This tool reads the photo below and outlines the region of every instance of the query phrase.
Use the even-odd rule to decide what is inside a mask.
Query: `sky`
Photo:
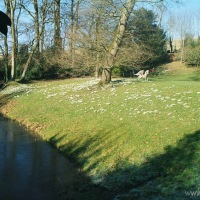
[[[180,9],[184,11],[185,10],[189,10],[187,9],[191,10],[195,10],[199,9],[200,11],[200,0],[182,0],[183,4],[182,6],[174,6],[173,9]],[[4,2],[1,0],[0,1],[0,9],[1,11],[5,11],[5,9]]]
[[[173,13],[177,13],[179,16],[179,13],[184,15],[184,13],[189,12],[193,15],[193,17],[198,16],[198,19],[199,19],[200,19],[200,0],[179,0],[182,1],[182,4],[178,6],[179,5],[174,4],[170,4],[170,8],[168,8],[169,11]],[[197,24],[195,28],[196,30],[194,31],[196,36],[200,34],[200,22],[198,23]],[[0,0],[0,10],[4,12],[5,12],[4,0]],[[167,0],[165,1],[169,1],[171,0]],[[200,21],[200,20],[199,20],[197,21]]]
[[[193,35],[193,37],[197,38],[200,34],[200,0],[182,0],[182,2],[179,6],[175,5],[173,6],[171,10],[169,8],[169,10],[171,16],[176,16],[177,20],[176,24],[177,26],[177,31],[181,27],[189,34]],[[173,36],[175,37],[180,38],[180,30]]]
[[[200,0],[183,0],[183,8],[181,9],[195,9],[193,10],[197,9],[200,9]]]
[[[198,9],[199,8],[200,10],[200,0],[182,0],[183,4],[184,4],[183,8],[180,8],[184,10],[185,9]],[[0,1],[0,10],[5,11],[4,2],[1,0]],[[176,7],[175,9],[177,9]]]

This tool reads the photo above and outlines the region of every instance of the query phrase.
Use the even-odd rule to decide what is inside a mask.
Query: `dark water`
[[[14,122],[9,120],[7,120],[0,116],[0,199],[5,200],[21,200],[25,199],[34,200],[44,200],[67,199],[97,199],[105,199],[99,196],[100,191],[93,191],[89,190],[83,193],[84,184],[88,184],[84,181],[79,177],[73,168],[71,163],[61,154],[55,149],[35,136],[32,135],[23,128]]]

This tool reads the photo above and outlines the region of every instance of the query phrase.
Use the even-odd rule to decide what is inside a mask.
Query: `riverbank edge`
[[[4,117],[6,120],[10,120],[15,122],[19,124],[19,125],[23,127],[30,133],[37,136],[38,137],[43,141],[47,143],[52,147],[56,149],[57,149],[57,151],[61,153],[64,157],[70,161],[70,163],[75,169],[77,173],[78,174],[82,176],[87,177],[90,181],[90,183],[77,191],[80,192],[87,192],[94,190],[97,195],[99,193],[102,194],[103,198],[102,200],[108,200],[115,199],[116,193],[116,191],[113,191],[100,185],[96,183],[94,184],[91,179],[87,174],[83,172],[82,168],[78,162],[74,159],[65,155],[63,151],[57,148],[55,144],[50,141],[46,140],[41,133],[41,131],[43,128],[41,124],[35,123],[31,123],[25,119],[21,118],[15,118],[10,116],[9,112],[12,107],[12,106],[16,106],[16,104],[15,100],[12,99],[5,102],[1,106],[2,102],[0,104],[0,115]],[[1,98],[6,98],[5,95],[1,95]],[[98,199],[99,198],[95,199],[98,200]]]

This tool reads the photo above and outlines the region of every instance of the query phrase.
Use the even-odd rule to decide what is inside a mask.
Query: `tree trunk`
[[[60,33],[60,0],[54,0],[54,4],[55,8],[54,13],[54,45],[55,51],[60,51],[62,47],[62,43]]]
[[[99,45],[100,47],[99,42],[99,35],[100,21],[100,17],[99,13],[98,13],[95,19],[95,27],[96,25],[95,30],[96,28],[95,32],[96,46],[96,61],[95,66],[96,64],[95,71],[95,78],[97,79],[99,76],[99,68],[100,70],[99,61]]]
[[[8,44],[7,37],[8,36],[4,37],[4,48],[5,46],[4,60],[5,64],[4,62],[4,81],[5,83],[8,82]],[[5,2],[6,9],[6,13],[9,17],[10,15],[10,5],[8,1],[3,1]]]
[[[24,82],[25,80],[26,75],[29,65],[34,54],[34,49],[29,55],[29,57],[24,67],[21,77],[20,82]],[[37,45],[36,43],[35,50],[37,49]]]
[[[15,80],[16,72],[16,68],[15,63],[16,57],[15,59],[16,55],[16,42],[15,27],[15,22],[14,15],[16,7],[16,0],[12,1],[10,1],[10,5],[11,17],[11,24],[12,40],[12,59],[11,74],[11,80]]]
[[[75,17],[74,21],[75,20],[73,31],[73,40],[72,55],[72,67],[74,67],[75,63],[75,49],[77,36],[78,24],[79,13],[79,9],[80,1],[78,0],[76,4]]]
[[[74,54],[73,56],[74,52],[74,17],[75,19],[74,14],[74,7],[75,5],[74,0],[71,0],[71,4],[70,15],[70,37],[69,46],[70,50],[71,66],[73,69],[74,65]]]
[[[172,54],[173,50],[173,41],[171,36],[169,39],[170,51]]]
[[[26,74],[30,63],[35,52],[35,50],[36,52],[38,48],[37,44],[39,44],[37,42],[39,41],[36,41],[32,49],[31,53],[30,53],[27,61],[24,67],[21,77],[20,81],[22,82],[25,81]]]
[[[21,77],[20,81],[22,82],[25,81],[26,76],[28,68],[34,54],[34,53],[39,51],[39,43],[41,36],[44,36],[45,22],[46,17],[47,13],[47,0],[45,0],[43,3],[42,16],[41,15],[42,19],[41,22],[41,26],[40,30],[39,27],[36,29],[34,30],[37,32],[35,38],[35,43],[30,54],[29,55],[28,59],[24,67]],[[36,25],[34,26],[38,26],[39,25],[39,21],[38,16],[39,18],[37,11],[38,9],[36,8],[38,5],[39,4],[35,4],[36,13],[35,12],[36,16],[34,17],[33,17],[36,21]],[[34,0],[34,2],[38,2],[35,0]]]
[[[5,83],[8,82],[8,47],[7,36],[5,36],[4,39],[5,52],[4,57],[4,81]]]
[[[36,47],[36,51],[39,52],[39,15],[38,8],[38,4],[37,0],[34,0],[34,8],[35,14],[34,18],[35,30],[35,41],[37,41]]]
[[[73,0],[71,0],[70,18],[70,36],[69,45],[70,51],[71,67],[73,68],[75,64],[75,49],[76,41],[76,37],[78,26],[79,10],[80,1],[78,0],[75,4],[75,1]],[[75,5],[76,3],[76,7],[75,9]]]
[[[100,84],[106,84],[111,82],[111,76],[112,68],[108,67],[109,68],[104,68],[102,69],[102,73],[101,77]]]
[[[184,61],[184,51],[185,45],[185,41],[184,37],[182,37],[181,46],[181,63],[185,62]]]
[[[106,68],[103,68],[102,75],[100,83],[105,84],[110,82],[111,80],[111,73],[113,65],[114,59],[116,56],[123,38],[127,22],[130,15],[132,11],[135,4],[136,0],[127,0],[127,2],[125,3],[121,12],[121,15],[116,33],[116,34],[113,41],[111,46],[111,50],[108,53],[107,59],[106,62]]]
[[[42,35],[40,37],[41,44],[40,42],[40,49],[42,53],[44,51],[45,41],[45,22],[47,14],[48,4],[48,0],[44,0],[42,1],[41,12],[41,26],[40,24],[41,30],[41,34],[38,35]]]

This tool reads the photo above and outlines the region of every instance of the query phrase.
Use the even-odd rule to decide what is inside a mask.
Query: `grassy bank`
[[[115,82],[105,87],[99,87],[96,80],[90,79],[79,79],[45,82],[36,82],[27,85],[15,84],[9,86],[1,92],[1,112],[25,125],[40,134],[43,139],[53,144],[66,155],[80,165],[83,171],[89,175],[94,183],[98,183],[109,189],[114,190],[119,199],[141,199],[145,198],[164,199],[187,199],[192,195],[185,192],[190,191],[200,191],[200,185],[200,142],[200,83],[194,78],[199,74],[191,71],[188,76],[184,74],[177,76],[170,76],[152,77],[149,82],[138,82],[133,79],[127,79],[120,82]]]

